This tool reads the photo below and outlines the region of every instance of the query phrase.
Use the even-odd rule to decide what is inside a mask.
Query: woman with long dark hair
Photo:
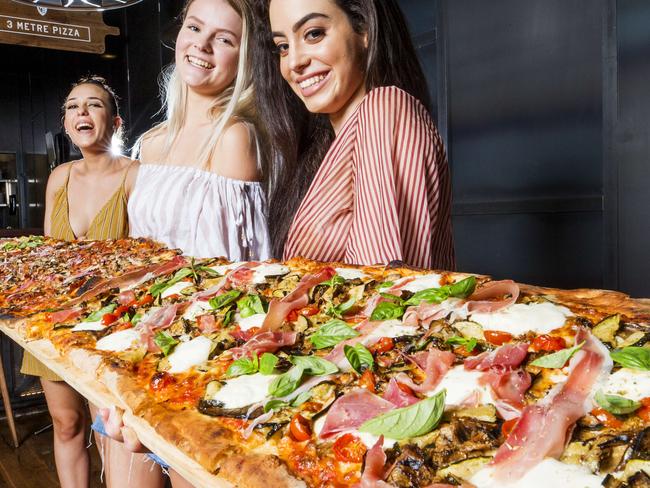
[[[412,44],[404,17],[395,0],[260,0],[258,4],[259,35],[253,62],[257,93],[257,106],[269,139],[271,170],[269,177],[271,237],[274,255],[287,257],[297,255],[322,260],[370,264],[399,260],[420,267],[454,268],[454,259],[450,217],[450,177],[443,145],[428,112],[430,103],[425,79]]]

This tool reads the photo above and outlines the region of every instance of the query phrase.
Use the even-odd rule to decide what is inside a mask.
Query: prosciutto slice
[[[417,385],[406,373],[401,373],[396,376],[397,381],[406,385],[414,391],[421,393],[432,391],[437,386],[453,364],[455,360],[455,355],[448,351],[442,351],[434,348],[429,350],[420,352],[408,358],[415,362],[425,373],[425,379],[423,383]]]
[[[462,309],[465,302],[460,299],[451,298],[437,304],[423,302],[417,306],[409,307],[404,314],[403,321],[404,325],[416,326],[420,324],[424,327],[428,328],[433,321],[442,319],[448,316],[449,314],[454,313]]]
[[[258,355],[268,352],[272,353],[285,346],[292,345],[296,342],[297,332],[283,332],[263,331],[255,335],[242,346],[238,348],[231,349],[232,355],[235,360],[245,356],[251,357],[255,353]]]
[[[395,378],[391,378],[387,387],[383,394],[383,398],[399,408],[409,406],[419,401],[420,399],[403,390],[399,385]]]
[[[309,303],[309,290],[319,284],[332,278],[336,273],[335,269],[330,267],[325,267],[316,274],[303,276],[296,289],[280,300],[271,300],[268,311],[261,330],[272,331],[277,330],[283,323],[288,315],[291,311],[303,308]]]
[[[337,344],[329,354],[325,358],[338,366],[342,371],[350,371],[350,366],[345,356],[344,351],[345,344],[346,345],[352,346],[363,341],[366,346],[372,345],[364,342],[369,334],[377,328],[382,323],[379,321],[370,321],[366,320],[354,328],[360,333],[360,335]]]
[[[519,409],[523,407],[524,403],[524,395],[530,386],[532,381],[530,374],[522,369],[511,370],[504,368],[494,367],[480,377],[479,383],[488,384],[497,398],[506,402],[511,406]]]
[[[136,296],[134,291],[130,290],[126,291],[120,292],[117,298],[118,303],[123,306],[127,306],[132,304],[132,303],[136,301]]]
[[[134,328],[140,332],[141,343],[146,344],[149,352],[160,352],[160,348],[155,343],[153,339],[156,332],[168,328],[173,322],[176,316],[180,304],[173,304],[161,308],[150,314],[137,324],[138,325]]]
[[[196,317],[198,327],[202,333],[209,334],[217,330],[216,321],[214,316],[210,314],[207,314]]]
[[[487,283],[472,294],[467,302],[467,312],[472,313],[480,312],[483,313],[489,313],[497,311],[507,307],[515,303],[519,295],[520,291],[519,287],[513,280],[503,280],[501,281],[492,281]],[[510,295],[508,299],[502,297]]]
[[[49,314],[49,319],[52,324],[64,323],[69,320],[72,320],[80,316],[82,312],[82,308],[75,308],[71,309],[68,309],[55,312]]]
[[[354,488],[392,488],[394,486],[384,481],[387,474],[385,467],[387,457],[383,450],[383,443],[384,439],[381,435],[378,440],[366,454],[365,460],[365,464],[361,479],[359,483],[354,485]]]
[[[364,388],[357,388],[342,396],[333,403],[327,415],[323,428],[319,434],[319,437],[324,439],[337,433],[358,428],[365,422],[382,414],[393,410],[395,407],[392,403],[370,392]]]
[[[528,343],[521,343],[519,344],[505,344],[490,352],[485,352],[473,357],[467,358],[464,362],[464,366],[466,370],[471,370],[486,371],[491,368],[496,367],[505,367],[513,369],[519,367],[526,357],[529,345]]]
[[[567,440],[567,436],[575,422],[592,408],[590,394],[594,385],[601,375],[608,374],[612,366],[607,350],[598,340],[582,328],[576,336],[576,343],[585,341],[585,346],[573,356],[569,364],[570,372],[566,382],[555,389],[541,401],[524,409],[520,418],[504,444],[500,447],[491,463],[495,469],[494,473],[495,479],[503,481],[507,480],[512,481],[519,479],[530,469],[536,465],[546,457],[559,457],[562,453]]]

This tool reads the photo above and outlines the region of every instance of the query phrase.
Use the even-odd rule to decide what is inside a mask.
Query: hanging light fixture
[[[13,0],[19,3],[27,4],[42,8],[75,11],[101,11],[105,10],[123,8],[140,2],[142,0]]]

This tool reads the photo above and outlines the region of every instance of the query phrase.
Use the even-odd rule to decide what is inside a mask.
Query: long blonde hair
[[[232,84],[215,97],[209,111],[214,129],[211,136],[205,142],[201,150],[199,158],[206,170],[209,166],[212,155],[225,129],[234,121],[244,121],[256,125],[257,119],[254,101],[255,97],[248,51],[253,29],[252,11],[248,0],[225,0],[242,17],[242,34],[236,78]],[[165,141],[163,154],[168,154],[186,120],[188,87],[178,74],[175,64],[171,64],[161,75],[160,86],[163,104],[161,111],[165,111],[166,119],[141,135],[133,147],[133,157],[140,155],[142,142],[146,139],[165,132]],[[194,0],[187,0],[182,13],[182,21],[184,22],[189,8]]]

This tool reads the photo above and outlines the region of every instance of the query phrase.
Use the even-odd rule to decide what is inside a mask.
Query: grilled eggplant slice
[[[199,401],[198,410],[202,413],[206,415],[218,417],[243,418],[252,419],[256,418],[263,414],[265,410],[261,406],[250,412],[251,406],[246,406],[239,408],[231,409],[225,408],[223,403],[212,399],[222,387],[223,383],[219,381],[213,381],[208,384],[203,398]]]

